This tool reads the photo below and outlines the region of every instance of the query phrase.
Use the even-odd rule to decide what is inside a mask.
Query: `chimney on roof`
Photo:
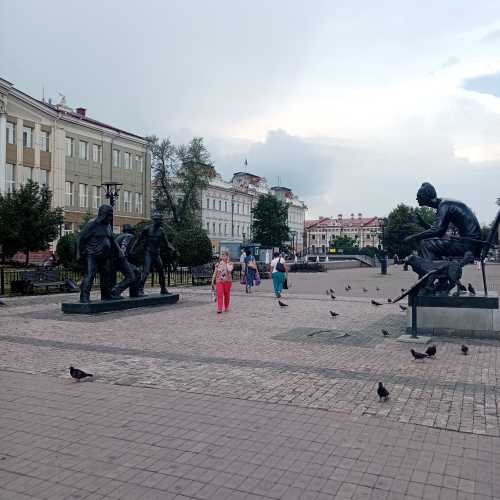
[[[354,219],[354,215],[352,212],[350,215],[351,219]]]
[[[81,107],[77,107],[79,108],[76,108],[76,113],[82,117],[85,117],[86,115],[86,108]]]
[[[362,217],[362,213],[358,213],[358,219],[360,219],[361,221]]]
[[[337,218],[340,220],[342,220],[342,216],[343,218],[342,214],[338,214]]]

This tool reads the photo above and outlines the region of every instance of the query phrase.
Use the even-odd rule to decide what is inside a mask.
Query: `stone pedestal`
[[[179,298],[179,294],[168,294],[164,295],[157,294],[148,296],[129,298],[125,298],[117,300],[100,301],[92,301],[88,303],[73,302],[69,303],[62,303],[62,312],[66,314],[95,314],[118,311],[142,307],[148,307],[174,304],[178,302]]]
[[[412,300],[417,300],[417,335],[446,336],[488,338],[500,338],[500,315],[498,294],[490,291],[487,296],[479,292],[474,296],[466,294],[456,297],[434,297],[418,296]],[[412,325],[411,308],[407,312],[407,333],[410,334]]]

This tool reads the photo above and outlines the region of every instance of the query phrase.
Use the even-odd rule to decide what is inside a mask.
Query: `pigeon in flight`
[[[407,310],[407,306],[405,306],[401,304],[399,304],[399,306],[402,311],[406,311]]]
[[[331,288],[329,290],[330,294],[335,295],[335,290]]]
[[[468,287],[467,288],[468,292],[472,295],[475,295],[476,293],[474,288],[471,283],[468,283]]]
[[[469,354],[468,353],[468,346],[464,345],[462,345],[461,348],[462,353],[465,355]]]
[[[431,345],[426,349],[426,353],[428,357],[432,357],[436,355],[437,349],[435,345]]]
[[[423,353],[417,352],[413,349],[411,349],[411,353],[415,360],[427,358],[427,354]]]
[[[330,296],[332,300],[335,300],[336,298],[337,297],[333,294],[330,295]]]
[[[380,306],[383,304],[373,299],[371,300],[371,304],[376,306]]]
[[[340,314],[333,311],[330,310],[330,314],[334,319],[337,315],[338,317],[339,315]]]
[[[71,377],[77,380],[79,380],[83,379],[87,377],[93,377],[93,375],[89,373],[84,372],[84,371],[79,369],[72,366],[69,369],[69,370]]]
[[[284,303],[280,300],[279,299],[278,303],[280,307],[288,307],[288,305]]]
[[[377,392],[378,395],[380,400],[382,400],[382,399],[386,402],[389,397],[389,391],[383,386],[382,382],[379,382]]]
[[[390,335],[388,331],[384,329],[381,330],[381,331],[384,337],[387,336],[389,336]]]

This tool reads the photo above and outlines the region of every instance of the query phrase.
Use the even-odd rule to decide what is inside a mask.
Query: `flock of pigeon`
[[[409,350],[415,360],[422,360],[426,358],[433,358],[436,354],[437,350],[436,345],[431,345],[426,349],[425,353],[418,352],[413,349]],[[389,391],[384,386],[382,382],[379,382],[377,393],[380,400],[386,401],[389,397]],[[326,294],[330,296],[332,300],[336,300],[335,290],[331,288],[326,290]],[[475,295],[475,290],[470,282],[466,290],[472,295]],[[468,346],[461,344],[461,351],[464,355],[468,355]],[[375,306],[381,306],[384,304],[371,298],[371,304]],[[344,289],[347,293],[352,290],[350,283],[347,283]],[[387,330],[383,329],[381,331],[384,337],[390,336],[390,334]],[[407,306],[399,303],[399,307],[403,312],[407,310]],[[330,314],[332,318],[339,316],[337,312],[330,310]],[[369,290],[363,286],[362,291],[366,293]],[[407,290],[401,287],[401,292],[403,293]],[[380,291],[380,287],[376,287],[376,291]],[[391,303],[392,301],[389,297],[388,302]]]

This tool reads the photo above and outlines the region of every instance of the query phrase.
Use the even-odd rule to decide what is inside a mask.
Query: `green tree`
[[[289,240],[290,236],[288,224],[288,207],[286,202],[278,200],[276,197],[270,194],[266,194],[259,197],[257,204],[252,210],[253,218],[252,227],[253,241],[259,243],[264,247],[281,247],[283,243]]]
[[[390,254],[396,254],[401,258],[411,254],[415,247],[410,243],[404,243],[403,240],[408,236],[422,231],[434,223],[436,217],[434,211],[427,207],[421,207],[415,208],[401,203],[389,214],[384,225],[384,236],[383,241],[384,249]]]
[[[56,249],[56,253],[60,264],[66,269],[81,272],[83,271],[82,263],[76,260],[76,245],[77,233],[68,233],[60,238],[57,243]]]
[[[51,209],[52,192],[45,186],[41,187],[29,179],[26,184],[5,195],[6,201],[0,201],[0,207],[6,207],[5,211],[0,209],[0,227],[4,227],[8,224],[12,225],[13,232],[9,230],[6,243],[10,252],[14,250],[25,252],[26,256],[25,264],[29,265],[29,252],[49,249],[49,243],[56,238],[59,232],[59,228],[63,222],[63,212],[61,208]],[[13,212],[16,217],[11,217]]]
[[[338,236],[334,238],[330,241],[330,246],[335,248],[338,253],[340,251],[345,252],[356,250],[360,250],[359,249],[358,241],[346,235],[341,235],[343,236]]]
[[[152,156],[152,168],[155,187],[153,197],[156,210],[162,213],[174,226],[183,225],[193,225],[198,218],[201,207],[200,195],[202,190],[207,188],[209,183],[217,174],[211,161],[209,153],[201,137],[195,137],[186,145],[175,146],[168,138],[160,140],[155,136],[150,136],[148,140]]]
[[[16,221],[18,216],[16,209],[15,199],[10,192],[3,195],[0,192],[0,242],[2,257],[2,263],[5,263],[6,258],[12,257],[19,250],[17,235],[17,229],[16,224],[12,221]]]
[[[171,239],[178,253],[178,261],[181,266],[190,266],[201,265],[209,262],[212,256],[212,247],[211,242],[207,235],[206,231],[199,225],[195,225],[188,227],[178,227],[171,232]]]

